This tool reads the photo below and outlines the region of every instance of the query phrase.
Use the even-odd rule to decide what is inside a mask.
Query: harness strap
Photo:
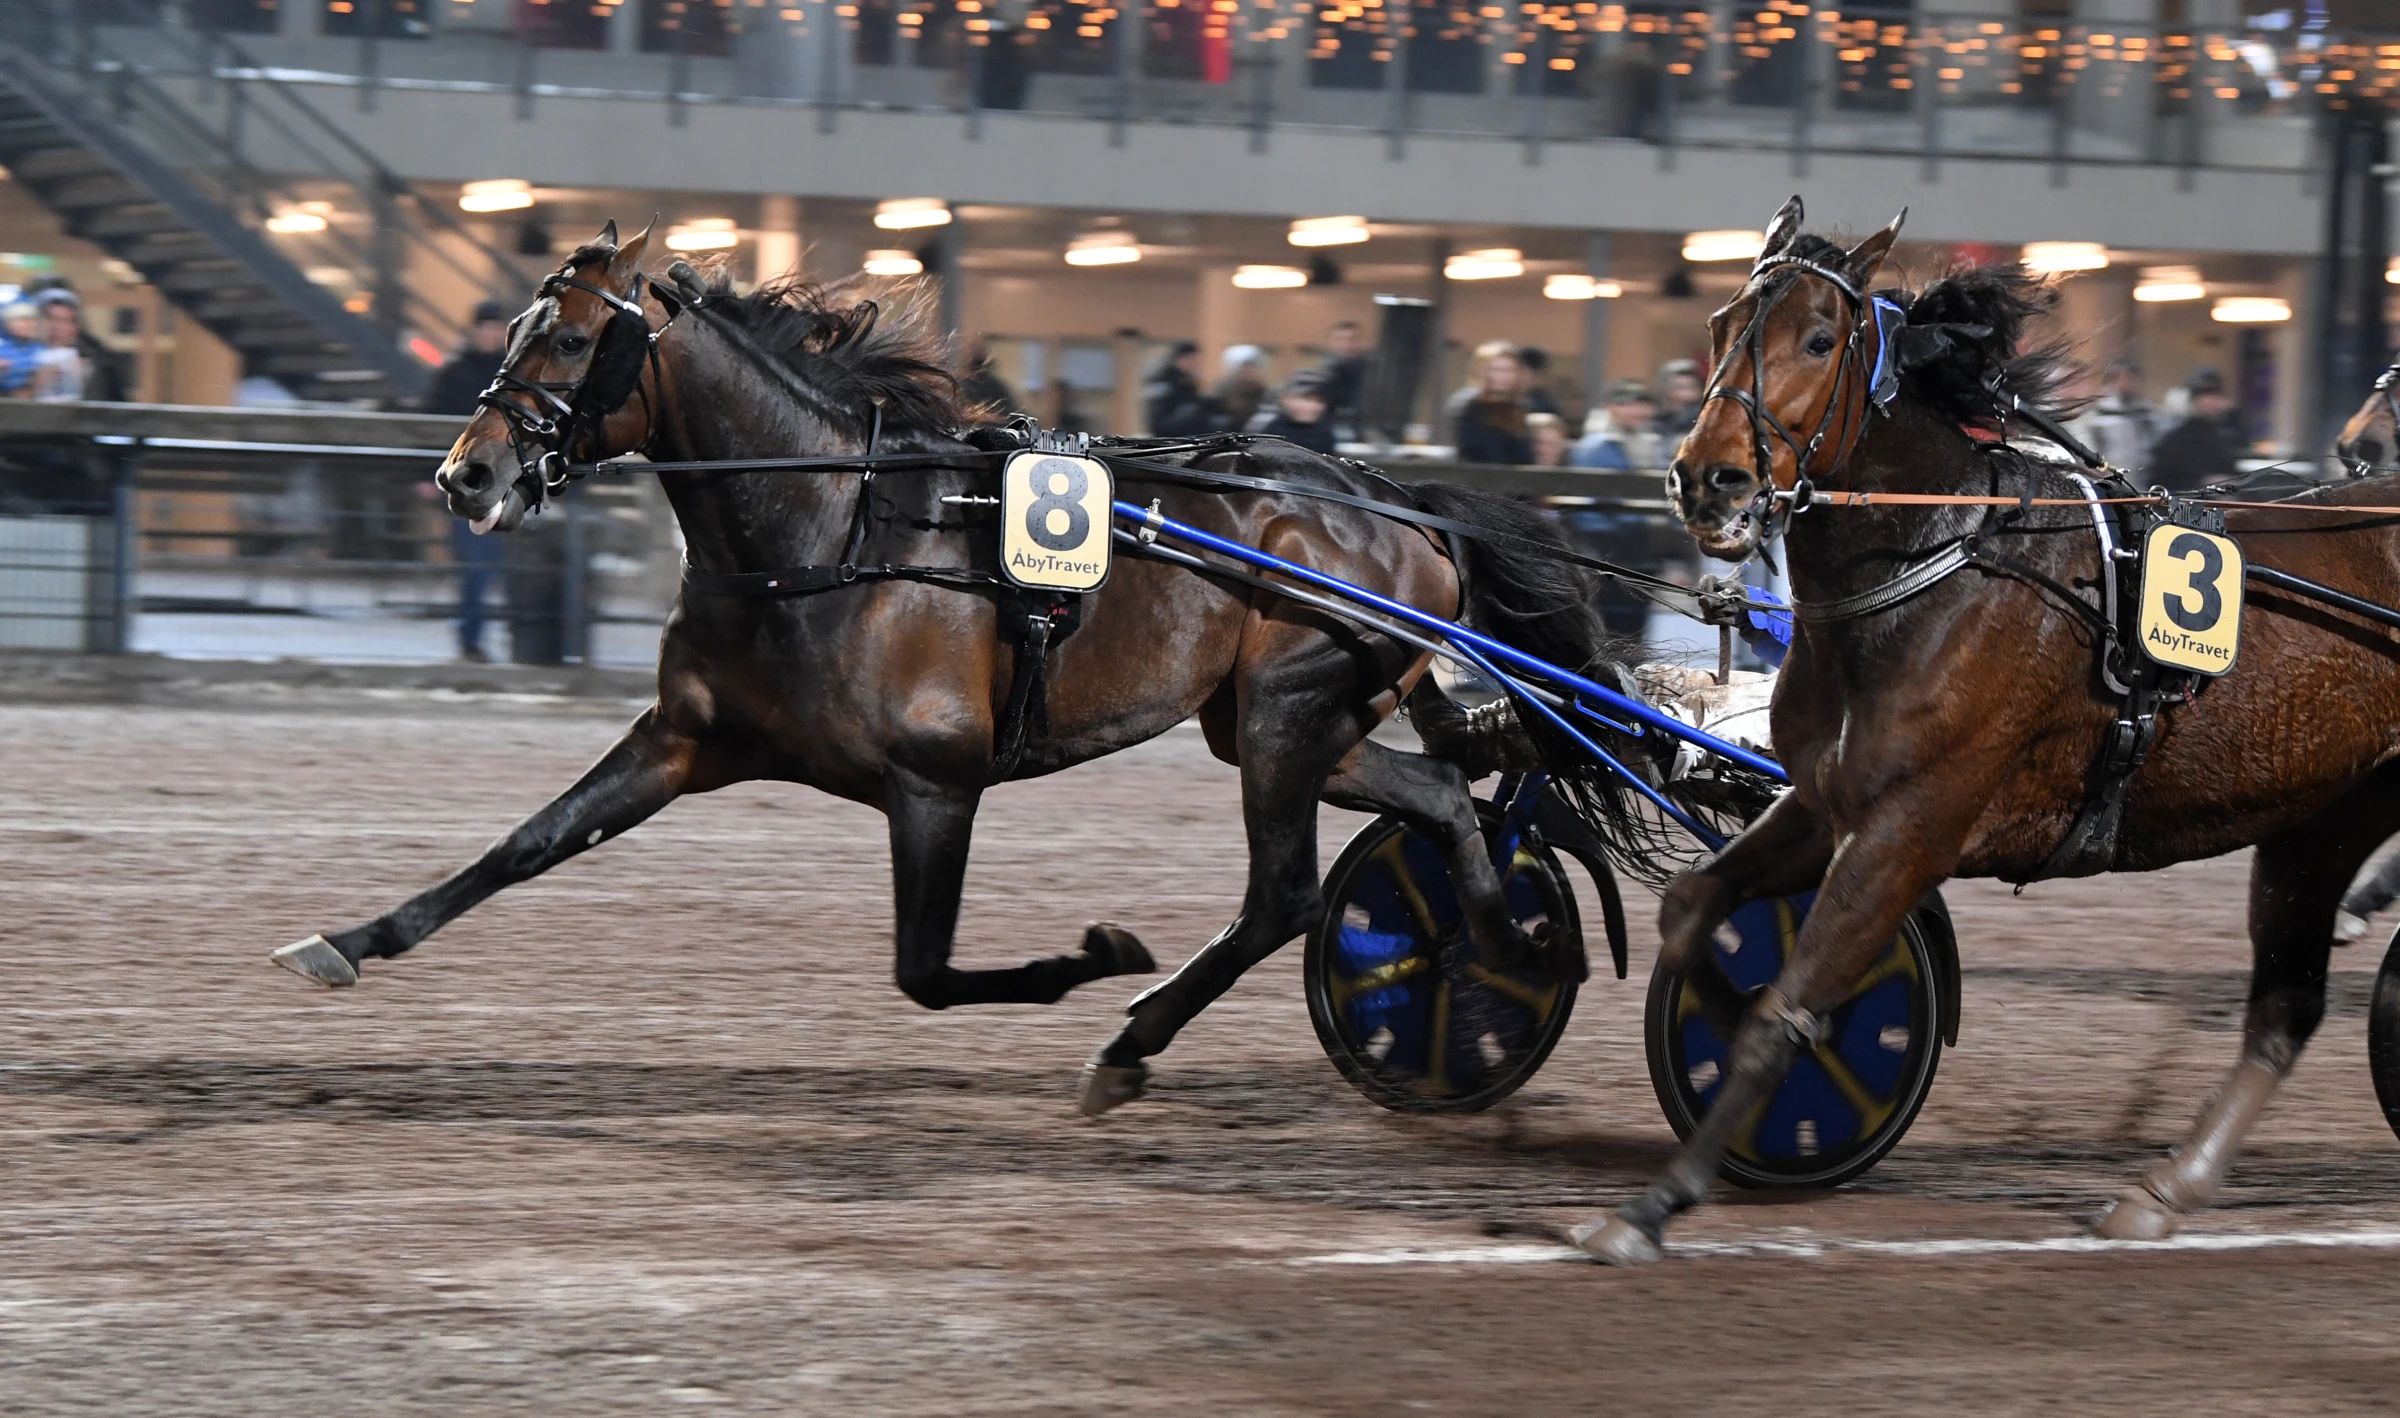
[[[1960,538],[1911,563],[1893,578],[1864,592],[1828,601],[1793,600],[1789,608],[1798,621],[1811,624],[1831,623],[1884,611],[1905,602],[1968,565],[1975,557],[1974,538]]]
[[[1006,584],[995,574],[968,568],[897,564],[863,565],[814,565],[770,571],[725,573],[702,571],[685,560],[681,575],[685,587],[700,594],[757,598],[790,598],[811,595],[859,582],[905,580],[965,587],[999,586]]]

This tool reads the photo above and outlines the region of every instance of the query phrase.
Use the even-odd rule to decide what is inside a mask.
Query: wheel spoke
[[[1416,924],[1421,938],[1428,943],[1438,941],[1444,932],[1417,884],[1402,847],[1405,837],[1397,834],[1376,850],[1373,859],[1381,862],[1391,874],[1404,904]]]
[[[1558,986],[1554,984],[1545,989],[1537,989],[1509,976],[1471,962],[1464,964],[1463,973],[1470,980],[1533,1010],[1538,1018],[1546,1018],[1558,995]]]
[[[1446,1051],[1448,1042],[1452,988],[1450,982],[1444,981],[1437,987],[1428,1039],[1425,1080],[1427,1088],[1439,1092],[1448,1092]]]
[[[1329,992],[1335,1005],[1345,1005],[1361,994],[1393,985],[1426,973],[1433,968],[1433,958],[1419,954],[1407,956],[1372,967],[1331,983]]]

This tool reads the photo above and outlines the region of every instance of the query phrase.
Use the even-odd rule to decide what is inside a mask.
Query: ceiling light
[[[867,274],[882,276],[907,276],[919,274],[923,271],[923,263],[918,257],[905,250],[889,249],[866,251],[861,268]]]
[[[2025,268],[2036,273],[2054,274],[2105,269],[2110,265],[2109,253],[2101,243],[2081,241],[2043,241],[2024,244],[2019,260]]]
[[[464,211],[482,213],[521,209],[532,206],[533,200],[529,184],[523,179],[491,179],[465,183],[461,188],[459,205]]]
[[[2198,268],[2189,266],[2142,267],[2138,282],[2132,293],[2135,301],[2149,303],[2197,300],[2206,296],[2207,290]]]
[[[670,250],[683,252],[727,250],[739,245],[740,235],[731,218],[701,218],[687,221],[671,227],[664,238],[665,244]]]
[[[942,200],[930,198],[890,199],[879,203],[873,220],[876,227],[886,230],[906,230],[945,225],[952,221],[952,213]]]
[[[1311,247],[1362,243],[1370,238],[1364,217],[1334,216],[1299,219],[1292,223],[1287,238],[1292,246]]]
[[[1545,279],[1543,293],[1547,298],[1558,300],[1614,299],[1620,297],[1624,290],[1617,281],[1603,280],[1584,274],[1551,274]]]
[[[2289,303],[2285,299],[2269,297],[2229,296],[2220,298],[2215,304],[2211,313],[2215,321],[2226,323],[2276,323],[2288,321],[2292,313]]]
[[[280,234],[299,234],[321,232],[327,229],[328,223],[326,216],[315,212],[297,209],[289,209],[265,219],[264,226],[268,232]]]
[[[1747,261],[1756,259],[1764,249],[1765,234],[1759,231],[1741,230],[1696,231],[1687,235],[1681,249],[1682,259],[1691,262]]]
[[[1245,289],[1284,289],[1301,287],[1308,283],[1308,272],[1296,267],[1268,264],[1253,264],[1238,266],[1231,277],[1232,285]]]
[[[2391,284],[2400,285],[2400,257],[2394,257],[2387,267],[2385,280]]]
[[[1522,275],[1524,269],[1520,251],[1513,248],[1494,248],[1459,253],[1450,257],[1445,263],[1444,274],[1447,279],[1462,281],[1510,278]]]
[[[1077,266],[1098,266],[1138,262],[1141,258],[1139,243],[1132,232],[1111,230],[1094,232],[1075,237],[1064,254],[1066,263]]]

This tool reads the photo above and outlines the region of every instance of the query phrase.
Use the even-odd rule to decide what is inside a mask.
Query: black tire
[[[1544,949],[1526,960],[1502,964],[1486,961],[1464,935],[1444,853],[1436,844],[1386,815],[1355,834],[1336,860],[1324,883],[1327,916],[1306,942],[1304,989],[1313,1025],[1329,1060],[1358,1091],[1384,1108],[1413,1113],[1479,1112],[1511,1094],[1538,1070],[1564,1031],[1585,966],[1577,908],[1558,857],[1531,832],[1521,841],[1503,885],[1515,920],[1529,932],[1546,922],[1565,927],[1554,939],[1577,944]],[[1478,802],[1487,829],[1499,819],[1496,807]],[[1355,981],[1372,970],[1385,982],[1362,989]],[[1405,900],[1412,890],[1422,910]]]
[[[1851,998],[1833,1012],[1826,1045],[1796,1061],[1792,1073],[1749,1128],[1725,1154],[1720,1174],[1739,1185],[1754,1188],[1823,1188],[1841,1185],[1868,1171],[1899,1142],[1930,1092],[1942,1048],[1946,972],[1956,955],[1947,915],[1937,895],[1913,913]],[[1684,978],[1655,969],[1645,1009],[1645,1045],[1654,1090],[1677,1137],[1688,1139],[1705,1115],[1730,1039],[1705,1017]],[[1774,978],[1814,892],[1798,897],[1750,903],[1719,931],[1713,951],[1728,980],[1747,998]]]
[[[2379,1104],[2389,1125],[2400,1135],[2400,933],[2396,933],[2379,969],[2370,1002],[2368,1034],[2370,1071]]]

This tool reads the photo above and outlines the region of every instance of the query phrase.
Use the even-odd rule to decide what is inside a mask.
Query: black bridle
[[[603,422],[637,395],[642,399],[646,432],[637,447],[646,451],[655,432],[656,408],[642,378],[646,371],[655,386],[660,370],[657,342],[680,313],[680,305],[657,292],[670,313],[667,322],[653,329],[642,303],[648,278],[637,270],[624,296],[570,274],[570,267],[547,276],[538,289],[535,306],[567,289],[582,290],[603,301],[614,313],[595,339],[585,374],[572,381],[537,381],[523,378],[504,365],[477,398],[477,407],[496,410],[505,421],[521,480],[531,476],[539,488],[533,507],[562,491],[575,476],[569,470],[572,446],[586,435],[596,436]]]
[[[1726,383],[1727,360],[1720,363],[1701,402],[1727,399],[1741,406],[1751,426],[1755,474],[1759,487],[1747,510],[1761,529],[1760,546],[1779,537],[1793,514],[1808,505],[1812,486],[1809,471],[1839,416],[1847,426],[1831,466],[1845,462],[1864,429],[1868,410],[1886,408],[1897,392],[1898,378],[1891,351],[1891,330],[1906,318],[1897,304],[1867,293],[1841,272],[1802,257],[1782,256],[1765,259],[1754,268],[1751,280],[1783,268],[1796,273],[1768,294],[1763,292],[1739,342],[1750,354],[1749,388]],[[1812,431],[1805,441],[1766,406],[1764,336],[1769,315],[1802,276],[1816,276],[1833,285],[1844,296],[1852,321],[1831,388]],[[1795,458],[1795,487],[1780,491],[1773,485],[1771,437],[1790,450]],[[1845,396],[1855,378],[1865,385],[1866,397],[1858,414],[1850,415]],[[1878,336],[1874,367],[1868,370],[1863,345],[1870,327]]]
[[[2387,415],[2392,423],[2395,459],[2400,459],[2400,360],[2396,360],[2379,375],[2371,389],[2384,400]],[[2376,472],[2376,465],[2368,460],[2351,455],[2343,458],[2353,478],[2364,478]]]

